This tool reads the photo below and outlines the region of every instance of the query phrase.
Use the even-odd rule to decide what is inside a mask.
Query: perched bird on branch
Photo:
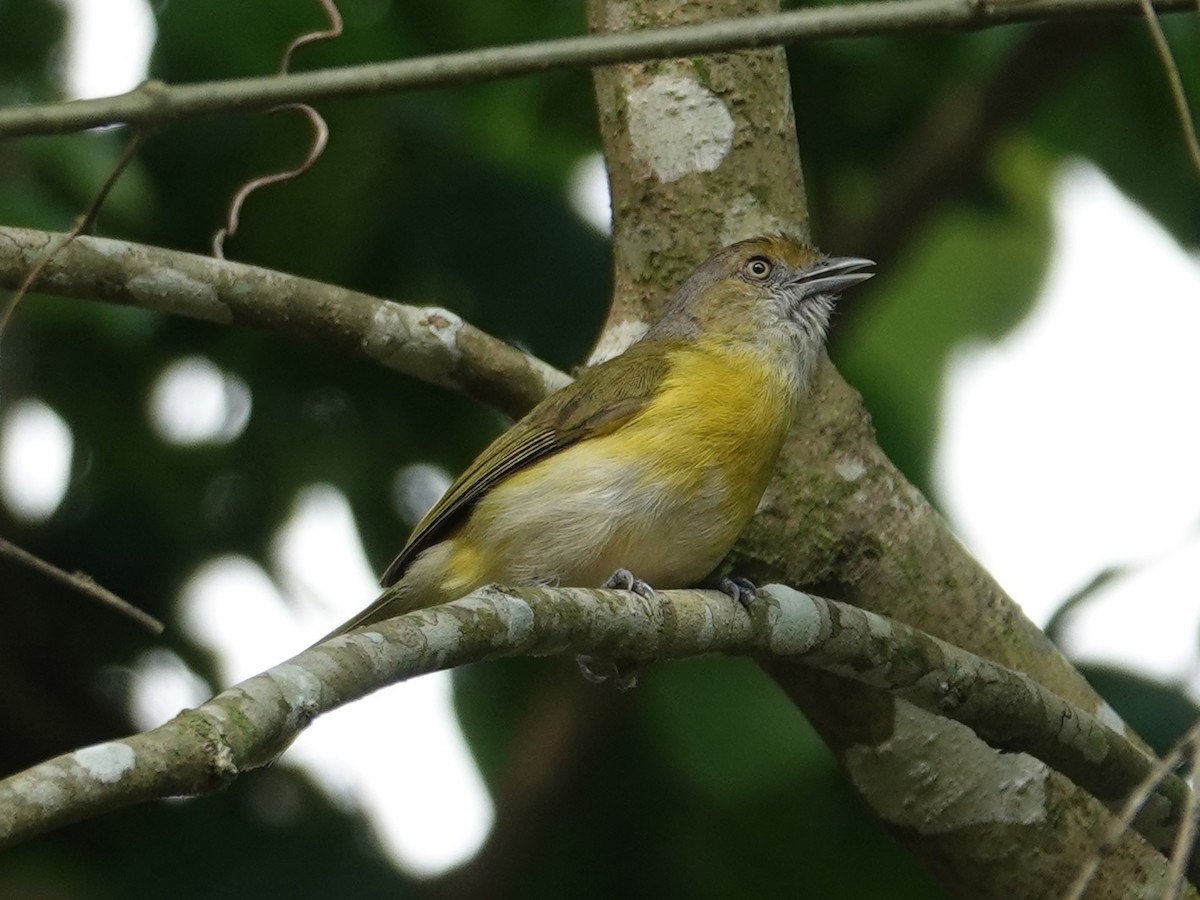
[[[330,635],[457,598],[487,583],[670,589],[695,585],[713,573],[751,517],[769,480],[783,442],[818,363],[833,302],[842,291],[871,277],[869,259],[822,257],[789,236],[766,236],[729,245],[704,262],[684,281],[644,337],[620,355],[588,369],[571,384],[545,399],[492,443],[466,469],[416,527],[381,579],[386,592]],[[720,577],[716,584],[739,599],[752,590],[748,583]]]

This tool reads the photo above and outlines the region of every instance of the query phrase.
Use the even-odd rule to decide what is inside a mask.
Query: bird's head
[[[792,354],[802,381],[807,381],[818,361],[835,299],[848,288],[872,277],[870,260],[851,257],[826,257],[785,234],[748,239],[725,247],[700,265],[680,286],[646,336],[741,342]]]

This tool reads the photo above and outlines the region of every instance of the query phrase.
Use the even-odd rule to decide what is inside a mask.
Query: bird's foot
[[[653,589],[647,582],[635,577],[629,569],[619,568],[610,575],[603,584],[602,588],[628,590],[648,599],[653,599],[655,594]]]
[[[744,608],[749,610],[750,606],[757,597],[757,588],[750,580],[739,576],[715,575],[705,581],[704,586],[718,590],[734,599]]]
[[[626,691],[636,686],[641,664],[628,660],[616,660],[588,655],[578,655],[577,660],[582,676],[590,682],[611,684],[621,691]],[[647,599],[652,599],[656,596],[653,588],[645,581],[634,576],[630,569],[618,568],[602,584],[603,588],[631,591]]]
[[[587,681],[598,684],[611,684],[622,692],[630,690],[637,685],[641,664],[631,661],[620,661],[583,654],[577,656],[576,661],[582,675]]]

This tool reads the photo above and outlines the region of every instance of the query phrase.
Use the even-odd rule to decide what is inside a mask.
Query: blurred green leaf
[[[1118,187],[1155,216],[1184,246],[1200,245],[1200,205],[1197,201],[1198,173],[1190,160],[1164,72],[1144,21],[1130,20],[1111,51],[1099,56],[1073,79],[1055,104],[1046,106],[1030,125],[1061,152],[1086,157],[1103,169]],[[1200,90],[1200,43],[1196,39],[1194,16],[1162,17],[1162,24],[1192,103],[1194,123]]]

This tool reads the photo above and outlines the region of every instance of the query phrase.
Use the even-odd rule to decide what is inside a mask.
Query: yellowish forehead
[[[790,266],[798,268],[806,267],[815,261],[819,255],[815,250],[787,236],[781,234],[761,237],[752,242],[760,248],[755,252],[761,252],[773,258],[780,259]]]

